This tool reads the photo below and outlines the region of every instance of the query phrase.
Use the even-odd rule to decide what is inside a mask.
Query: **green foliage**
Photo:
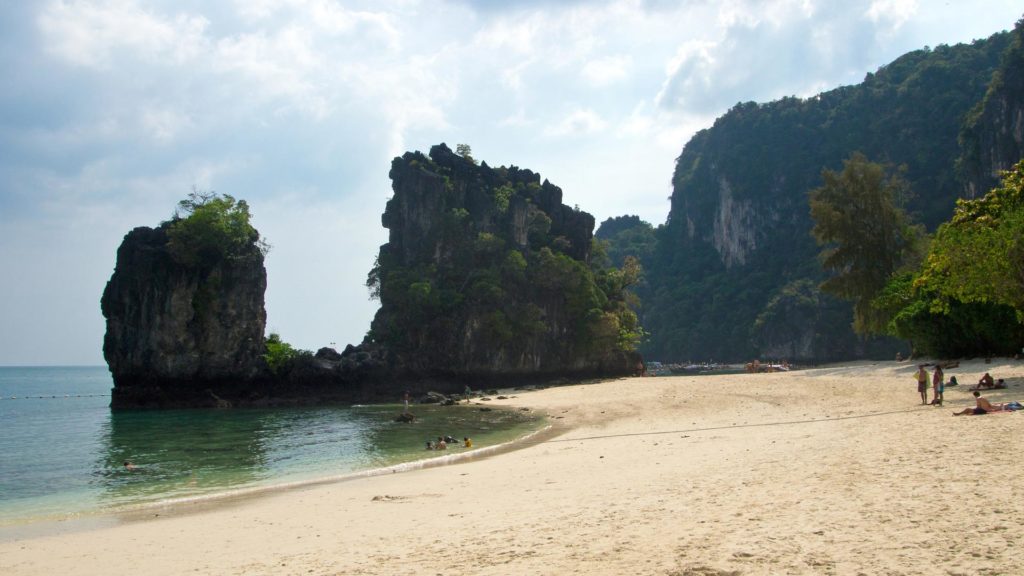
[[[1003,185],[994,189],[979,200],[959,200],[955,214],[950,222],[940,227],[933,242],[922,272],[917,282],[921,287],[938,294],[941,303],[934,307],[944,312],[948,302],[954,300],[966,303],[990,303],[1008,306],[1015,310],[1020,319],[1024,321],[1024,160],[1004,174]]]
[[[550,357],[569,366],[583,358],[602,359],[634,350],[644,336],[628,291],[643,274],[637,258],[628,259],[619,270],[587,259],[590,237],[581,251],[581,230],[589,231],[593,221],[589,215],[571,210],[560,203],[561,191],[530,172],[513,167],[468,166],[451,151],[431,150],[431,159],[411,153],[392,164],[398,199],[403,178],[425,174],[431,184],[439,178],[450,177],[451,190],[438,197],[400,200],[424,203],[411,210],[419,225],[412,239],[395,234],[394,229],[407,230],[396,199],[389,206],[384,222],[394,224],[391,243],[383,248],[366,284],[383,304],[376,316],[368,339],[386,344],[407,360],[420,361],[436,370],[466,366],[467,357],[479,365],[505,359],[518,366]],[[417,161],[416,174],[410,173],[412,159]]]
[[[471,162],[476,163],[472,156],[472,151],[470,145],[462,143],[456,145],[456,154]]]
[[[654,254],[657,240],[654,227],[636,216],[623,216],[605,220],[594,235],[605,244],[605,249],[612,266],[621,266],[626,257],[632,256],[640,262],[648,262]]]
[[[1024,326],[1018,322],[1013,309],[1008,306],[985,303],[965,303],[954,300],[940,300],[935,293],[915,283],[916,276],[909,272],[895,276],[876,300],[876,305],[891,310],[890,332],[894,335],[911,342],[914,353],[934,357],[967,357],[998,354],[1011,355],[1018,352],[1024,340]]]
[[[883,165],[870,162],[861,153],[854,153],[844,164],[843,172],[823,171],[824,185],[810,192],[810,213],[815,222],[812,233],[820,244],[825,246],[820,255],[823,267],[834,274],[821,284],[823,290],[854,303],[854,331],[860,334],[885,333],[888,319],[870,304],[914,247],[921,232],[910,225],[906,216],[899,206],[899,200],[905,193],[907,184],[897,177],[887,176]]]
[[[256,248],[265,255],[270,246],[261,241],[258,232],[251,225],[249,208],[244,200],[236,200],[232,196],[206,192],[192,191],[185,200],[180,201],[174,216],[167,224],[168,250],[174,259],[181,264],[192,267],[207,267],[225,259],[250,257]]]
[[[282,341],[280,335],[272,332],[265,339],[265,352],[263,357],[270,372],[276,376],[282,376],[292,369],[299,360],[311,357],[312,353],[308,351],[293,348],[289,343]]]
[[[1010,38],[1006,33],[967,45],[945,46],[908,53],[854,85],[841,87],[809,98],[785,98],[771,103],[740,103],[716,120],[714,126],[695,135],[682,150],[675,167],[671,211],[665,224],[654,228],[655,243],[648,257],[639,249],[630,250],[644,265],[647,279],[636,288],[643,301],[642,322],[652,337],[640,347],[645,356],[666,360],[747,360],[759,354],[761,342],[750,338],[756,320],[786,285],[803,279],[817,283],[823,279],[807,203],[807,191],[820,186],[822,168],[838,169],[855,149],[876,161],[907,167],[903,176],[910,186],[905,212],[931,230],[947,219],[962,189],[953,162],[961,154],[957,139],[963,117],[983,96]],[[861,353],[850,327],[850,313],[848,304],[827,298],[821,301],[829,313],[819,316],[819,333],[845,345],[846,359]],[[754,238],[743,262],[725,263],[720,251],[724,237],[714,238],[714,223],[740,214],[738,229]],[[745,213],[726,214],[722,199],[727,192],[732,207],[750,209]],[[607,251],[611,257],[616,251],[614,241]]]
[[[493,198],[498,211],[503,214],[508,210],[510,199],[514,193],[513,187],[508,184],[503,184],[503,185],[496,187],[493,192]]]
[[[1024,196],[1024,161],[1004,175],[1003,184],[980,199],[959,201],[953,219],[939,227],[925,260],[918,270],[894,276],[873,304],[891,317],[889,332],[912,342],[916,353],[947,357],[1017,353],[1024,342]]]

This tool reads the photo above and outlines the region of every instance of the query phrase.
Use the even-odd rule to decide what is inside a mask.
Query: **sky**
[[[855,82],[902,54],[926,46],[967,42],[1010,28],[1024,13],[1018,0],[933,1],[929,0],[594,0],[372,0],[41,0],[0,3],[0,332],[0,365],[101,365],[104,322],[98,304],[123,236],[135,226],[157,226],[193,188],[229,194],[249,202],[255,226],[273,247],[266,260],[268,328],[301,349],[360,342],[379,303],[370,300],[364,282],[379,247],[388,240],[379,218],[391,193],[388,171],[393,157],[440,143],[470,145],[477,160],[532,169],[563,189],[565,203],[592,213],[598,220],[633,213],[656,225],[667,219],[674,161],[690,137],[737,103],[808,95]]]

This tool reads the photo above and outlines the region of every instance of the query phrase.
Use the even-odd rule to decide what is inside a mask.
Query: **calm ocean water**
[[[111,376],[105,367],[0,367],[0,527],[30,520],[72,517],[252,488],[314,480],[379,468],[441,454],[423,450],[426,440],[442,435],[473,437],[475,449],[510,441],[542,426],[542,419],[528,412],[497,410],[486,412],[468,407],[415,406],[417,421],[412,424],[393,423],[400,405],[221,410],[111,411],[108,407]],[[135,465],[134,471],[124,468],[126,459]],[[456,446],[447,453],[462,452]]]

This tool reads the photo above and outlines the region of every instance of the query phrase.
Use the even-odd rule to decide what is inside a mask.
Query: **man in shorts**
[[[973,408],[966,408],[962,411],[953,413],[954,416],[961,415],[982,415],[991,412],[1001,410],[1001,406],[998,407],[991,404],[986,398],[982,397],[978,391],[973,392],[976,399],[976,406]]]
[[[916,375],[918,386],[918,391],[920,394],[923,405],[927,404],[928,374],[924,364],[921,364]]]

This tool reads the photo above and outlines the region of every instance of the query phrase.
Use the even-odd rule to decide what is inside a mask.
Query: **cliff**
[[[665,360],[740,360],[775,354],[802,361],[847,359],[864,356],[891,357],[899,344],[893,341],[863,342],[850,330],[850,306],[813,289],[823,278],[811,229],[807,192],[820,185],[822,169],[840,170],[842,161],[858,150],[874,161],[902,167],[913,192],[906,207],[914,219],[932,229],[950,216],[963,187],[954,167],[959,154],[958,133],[968,112],[981,100],[1010,40],[1008,32],[968,45],[944,46],[912,52],[868,75],[860,85],[842,87],[806,99],[788,98],[765,104],[741,103],[687,142],[676,162],[670,211],[666,224],[656,229],[657,249],[643,261],[650,287],[639,294],[644,302],[642,323],[652,336],[642,349],[645,355]],[[798,316],[801,322],[778,325],[784,318]]]
[[[604,376],[633,373],[640,358],[632,352],[632,337],[639,334],[635,316],[624,304],[624,287],[613,282],[616,272],[591,267],[590,254],[594,219],[590,214],[562,205],[562,190],[531,171],[514,167],[493,168],[454,153],[444,144],[432,147],[429,156],[414,151],[394,160],[390,172],[394,192],[381,221],[389,231],[389,242],[382,247],[368,283],[382,304],[372,324],[368,341],[384,345],[392,354],[393,365],[412,374],[458,380],[579,376]]]
[[[200,265],[187,265],[175,259],[168,247],[168,222],[157,228],[139,227],[127,234],[118,250],[116,267],[103,293],[101,307],[107,326],[104,342],[104,355],[114,379],[112,406],[183,405],[214,402],[217,391],[249,384],[261,375],[265,322],[264,297],[266,277],[262,254],[254,244],[247,245],[237,254]]]
[[[999,185],[1001,172],[1011,169],[1024,155],[1024,19],[1021,19],[1012,33],[1012,40],[1003,57],[984,98],[969,115],[961,134],[963,153],[960,163],[965,181],[967,198],[978,198]]]

